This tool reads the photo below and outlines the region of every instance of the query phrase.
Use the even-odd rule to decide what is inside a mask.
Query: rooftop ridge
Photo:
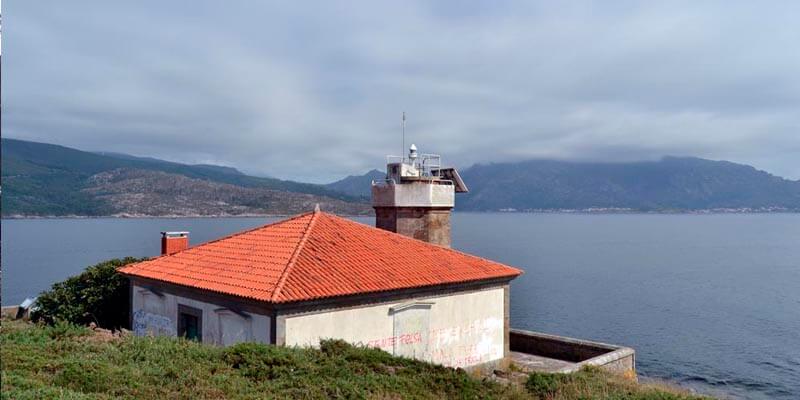
[[[410,237],[375,227],[335,215],[330,215],[335,218],[346,221],[346,222],[359,224],[369,229],[373,229],[376,233],[399,240],[405,240],[410,241],[427,246],[432,246],[432,248],[442,249],[448,252],[458,253],[459,254],[466,257],[495,264],[501,264],[508,268],[516,270],[524,275],[524,271],[518,268],[502,263],[482,257],[464,252],[450,247],[444,247],[421,240]]]
[[[309,211],[304,213],[298,214],[286,219],[276,221],[255,227],[243,230],[226,235],[213,240],[208,241],[192,247],[188,247],[182,250],[169,254],[164,254],[139,262],[126,265],[119,268],[122,269],[142,264],[144,264],[164,258],[169,257],[203,246],[212,244],[224,240],[237,236],[245,234],[292,221],[306,216],[315,211]]]
[[[275,302],[279,297],[287,279],[293,268],[297,259],[303,248],[319,216],[322,213],[317,206],[313,212],[308,224],[305,229],[302,236],[295,249],[288,263],[275,287],[274,291],[270,297],[270,301]]]

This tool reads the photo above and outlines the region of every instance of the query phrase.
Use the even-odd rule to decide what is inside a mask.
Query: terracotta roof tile
[[[126,275],[143,277],[238,296],[276,303],[289,302],[364,293],[518,276],[522,271],[505,265],[420,241],[323,212],[312,212],[219,239],[176,253],[123,267],[119,270]]]

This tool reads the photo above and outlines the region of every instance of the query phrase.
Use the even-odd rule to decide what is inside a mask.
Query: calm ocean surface
[[[512,284],[511,321],[514,327],[627,345],[636,348],[638,372],[644,376],[671,380],[709,394],[758,399],[800,399],[800,214],[654,215],[492,214],[456,213],[453,217],[453,244],[458,249],[525,269],[526,273]],[[160,230],[189,230],[192,245],[277,219],[273,218],[221,218],[213,219],[120,219],[2,220],[2,303],[15,304],[91,264],[114,257],[157,255],[160,249]],[[372,224],[372,218],[358,218],[361,222]]]

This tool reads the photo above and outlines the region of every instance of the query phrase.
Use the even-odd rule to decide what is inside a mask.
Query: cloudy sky
[[[7,0],[3,6],[2,136],[56,143],[88,150],[125,152],[183,162],[229,164],[249,173],[321,183],[384,165],[384,155],[401,152],[400,112],[408,112],[407,143],[415,142],[423,152],[441,153],[448,164],[465,167],[474,163],[539,158],[615,161],[657,159],[664,155],[688,155],[747,163],[784,177],[800,178],[800,1],[641,2],[427,1],[363,2],[41,1]]]

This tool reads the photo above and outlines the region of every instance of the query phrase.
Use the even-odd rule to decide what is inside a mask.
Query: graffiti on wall
[[[452,367],[465,367],[498,359],[503,356],[503,321],[497,317],[471,321],[463,325],[431,329],[423,331],[405,332],[390,337],[378,338],[367,341],[366,346],[379,348],[395,355],[411,356],[417,358]],[[424,353],[419,353],[420,349],[424,349]]]
[[[142,309],[139,309],[133,313],[132,324],[132,329],[135,335],[140,336],[152,335],[177,336],[175,325],[171,319],[157,314],[149,313]]]
[[[371,340],[367,342],[366,346],[378,348],[390,352],[394,349],[397,344],[403,346],[423,342],[421,332],[411,332],[389,337]]]
[[[502,358],[503,354],[503,340],[504,324],[502,318],[486,318],[471,321],[462,325],[442,328],[431,330],[430,336],[432,352],[430,361],[447,366],[456,367],[464,367]]]

